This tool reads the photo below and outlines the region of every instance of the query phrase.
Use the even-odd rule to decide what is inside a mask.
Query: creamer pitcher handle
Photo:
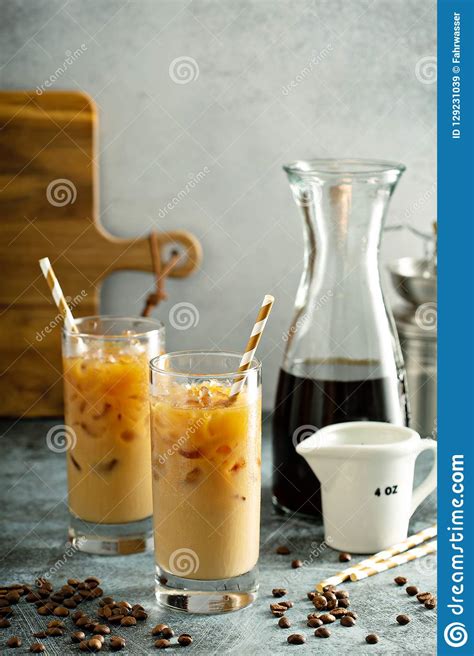
[[[412,515],[423,500],[436,488],[437,482],[437,441],[426,438],[420,440],[417,449],[417,457],[423,451],[428,450],[432,450],[434,457],[434,461],[431,470],[425,479],[413,491],[411,511],[410,516]]]

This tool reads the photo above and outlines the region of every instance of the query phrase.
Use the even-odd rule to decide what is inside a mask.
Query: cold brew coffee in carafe
[[[323,426],[348,421],[382,421],[402,425],[408,421],[403,362],[392,318],[385,304],[380,284],[378,265],[379,242],[388,200],[404,167],[393,163],[356,160],[315,160],[295,163],[285,168],[295,200],[302,210],[305,228],[305,268],[296,298],[294,319],[286,336],[287,346],[278,384],[273,420],[273,498],[275,506],[283,511],[318,516],[321,512],[321,498],[319,482],[303,458],[296,453],[295,445]]]

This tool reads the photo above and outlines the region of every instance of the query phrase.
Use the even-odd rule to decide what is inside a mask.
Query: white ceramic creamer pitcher
[[[431,439],[421,439],[418,433],[409,428],[381,422],[349,422],[326,426],[296,446],[297,452],[304,457],[321,483],[322,493],[322,506],[326,543],[335,549],[363,554],[377,552],[403,540],[407,537],[409,519],[419,505],[436,486],[436,442]],[[414,469],[417,457],[423,450],[432,450],[435,456],[434,463],[425,480],[413,490]]]

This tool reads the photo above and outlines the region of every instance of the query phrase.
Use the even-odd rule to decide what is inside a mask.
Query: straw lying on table
[[[79,333],[79,332],[70,309],[69,308],[66,300],[48,257],[46,257],[39,260],[40,267],[49,286],[54,300],[60,312],[64,319],[67,329],[71,332]]]
[[[330,585],[337,585],[351,578],[351,580],[360,580],[357,578],[352,579],[352,575],[357,573],[358,571],[373,568],[375,564],[386,561],[399,554],[407,552],[411,549],[429,540],[437,535],[437,526],[436,524],[408,537],[406,541],[403,541],[385,550],[381,551],[357,564],[346,569],[318,583],[316,587],[317,591],[322,591],[325,586]],[[416,558],[426,554],[424,553],[414,557]]]
[[[258,314],[251,334],[246,346],[244,354],[240,362],[238,372],[244,372],[248,370],[252,361],[274,302],[274,297],[270,295],[266,295],[264,299]],[[245,376],[237,377],[230,390],[229,400],[235,400],[243,387]]]
[[[427,555],[436,551],[437,547],[437,541],[435,540],[426,544],[409,550],[404,553],[393,556],[384,561],[375,562],[369,567],[357,569],[350,574],[351,581],[358,581],[403,564]]]

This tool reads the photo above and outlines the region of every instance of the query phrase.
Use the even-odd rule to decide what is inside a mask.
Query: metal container
[[[394,316],[404,358],[407,380],[407,386],[411,412],[410,426],[420,433],[421,437],[436,436],[437,374],[437,335],[436,270],[427,260],[418,260],[414,258],[401,258],[390,265],[389,269],[395,288],[405,302],[394,308]]]

